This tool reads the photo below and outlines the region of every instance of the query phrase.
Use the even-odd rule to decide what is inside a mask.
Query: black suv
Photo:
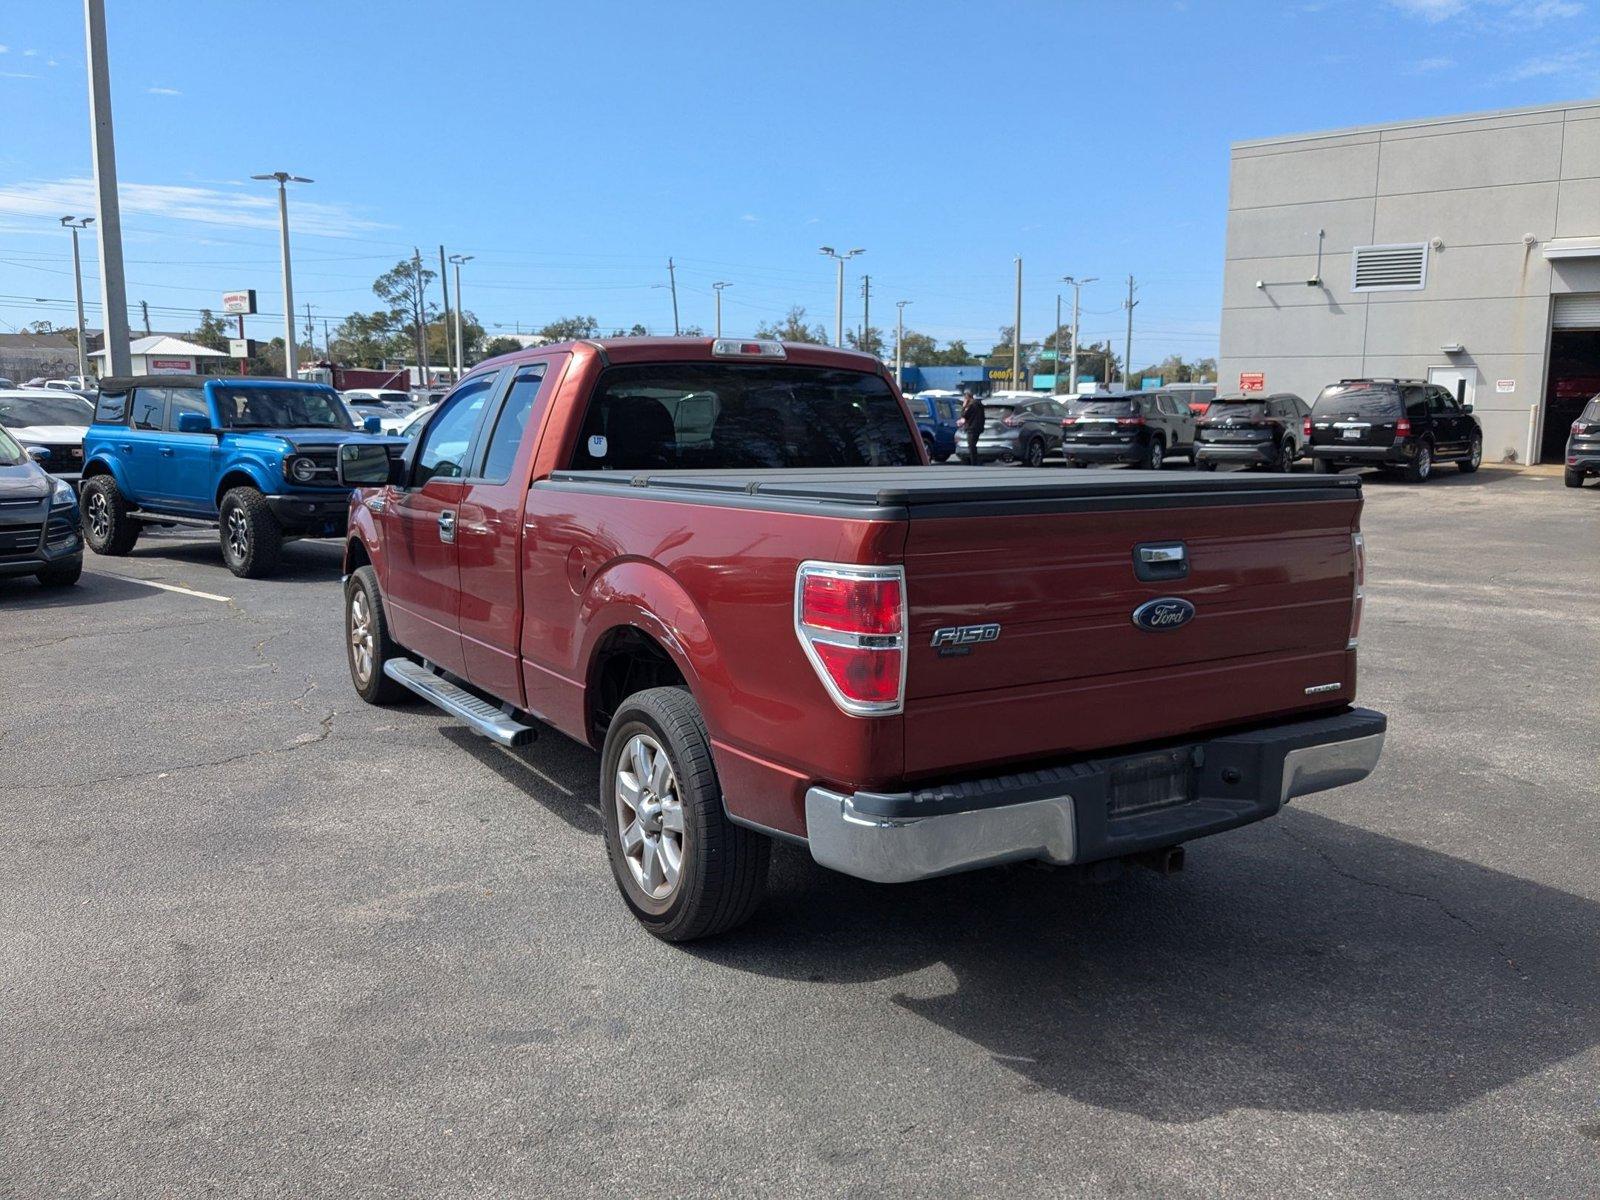
[[[1600,475],[1600,395],[1595,395],[1587,404],[1572,425],[1565,453],[1564,483],[1569,487],[1581,487],[1586,475]]]
[[[1313,406],[1309,424],[1309,452],[1316,472],[1329,473],[1351,465],[1403,470],[1409,480],[1420,483],[1430,478],[1437,463],[1453,460],[1464,474],[1477,471],[1482,459],[1483,432],[1471,408],[1441,386],[1414,379],[1347,379],[1325,387]]]
[[[1290,471],[1306,442],[1305,425],[1312,408],[1302,399],[1290,392],[1265,396],[1239,395],[1222,396],[1211,401],[1206,412],[1199,420],[1195,466],[1202,470],[1214,470],[1219,463],[1235,462],[1263,466],[1276,471]]]
[[[1069,402],[1067,415],[1062,418],[1062,451],[1069,466],[1082,467],[1091,462],[1130,462],[1148,469],[1160,469],[1166,457],[1176,454],[1194,459],[1197,423],[1186,402],[1167,392],[1150,392],[1095,394]]]

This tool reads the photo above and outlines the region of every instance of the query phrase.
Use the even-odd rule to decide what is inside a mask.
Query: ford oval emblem
[[[1185,599],[1168,597],[1149,601],[1141,605],[1132,612],[1132,622],[1141,629],[1156,631],[1175,629],[1187,624],[1196,616],[1195,606]]]

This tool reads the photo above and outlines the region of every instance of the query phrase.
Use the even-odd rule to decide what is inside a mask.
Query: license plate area
[[[1348,440],[1359,440],[1363,435],[1364,430],[1357,428],[1346,428],[1341,431],[1341,438]]]
[[[1154,752],[1121,760],[1111,768],[1107,789],[1107,817],[1112,818],[1127,817],[1187,804],[1198,798],[1198,777],[1197,750],[1191,746]]]

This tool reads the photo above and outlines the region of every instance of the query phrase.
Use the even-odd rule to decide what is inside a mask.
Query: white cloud
[[[1515,82],[1543,78],[1553,78],[1589,74],[1595,72],[1597,64],[1596,53],[1591,49],[1575,49],[1527,59],[1502,76],[1506,81]]]
[[[758,222],[760,218],[751,213],[745,213],[740,218],[741,221],[749,223],[754,223]]]
[[[1540,25],[1550,20],[1576,17],[1585,11],[1584,5],[1573,0],[1523,0],[1523,2],[1513,4],[1508,15],[1515,21]]]
[[[1552,21],[1574,17],[1585,13],[1585,5],[1577,0],[1388,0],[1392,7],[1432,24],[1437,24],[1459,17],[1475,18],[1477,24],[1508,28],[1537,28]]]
[[[1451,69],[1456,66],[1455,60],[1447,57],[1431,57],[1418,60],[1410,64],[1408,69],[1410,74],[1422,74]]]
[[[58,60],[52,58],[47,60],[46,66],[50,68],[56,68],[60,66]]]
[[[122,182],[118,188],[121,213],[226,227],[278,231],[276,189],[263,184],[258,192],[226,191],[197,186]],[[52,217],[62,212],[93,211],[96,190],[90,177],[52,180],[38,180],[0,186],[0,207],[8,213]],[[304,190],[297,190],[291,205],[292,227],[297,234],[341,236],[394,228],[357,216],[343,205],[306,199]]]
[[[9,53],[9,47],[4,44],[0,44],[0,54]]]
[[[181,91],[177,89],[163,86],[151,86],[146,89],[147,94],[162,96],[176,96],[183,95]]]
[[[38,53],[37,49],[30,48],[23,51],[23,57],[36,57]]]
[[[1410,15],[1418,17],[1431,23],[1438,23],[1459,15],[1468,8],[1466,0],[1389,0],[1393,6]]]
[[[0,72],[0,77],[18,79],[36,79],[40,77],[36,74],[23,72],[8,72]]]

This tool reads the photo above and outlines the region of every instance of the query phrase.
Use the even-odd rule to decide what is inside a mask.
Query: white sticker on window
[[[602,458],[606,456],[608,445],[607,437],[599,434],[588,437],[588,454],[594,458]]]

